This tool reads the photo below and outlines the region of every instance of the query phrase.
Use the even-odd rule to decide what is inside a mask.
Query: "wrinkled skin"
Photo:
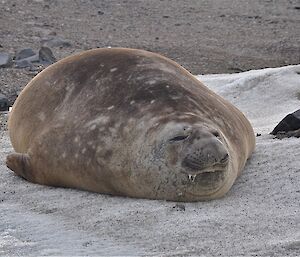
[[[46,69],[29,83],[22,92],[15,103],[9,121],[9,130],[11,141],[16,152],[7,156],[7,166],[20,176],[32,182],[47,185],[78,188],[101,193],[151,199],[163,199],[177,201],[194,201],[211,199],[223,196],[231,187],[254,149],[255,139],[252,127],[243,114],[231,104],[208,89],[184,69],[174,62],[157,54],[139,50],[118,48],[91,50],[62,60]]]

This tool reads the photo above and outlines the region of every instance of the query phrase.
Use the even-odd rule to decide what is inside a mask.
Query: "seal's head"
[[[138,149],[139,163],[144,169],[140,171],[143,175],[142,182],[156,184],[156,189],[152,193],[155,198],[170,199],[182,199],[184,202],[186,199],[203,200],[218,197],[228,191],[233,182],[232,177],[237,177],[231,173],[230,150],[226,138],[221,131],[213,126],[193,118],[192,122],[185,119],[182,120],[166,119],[166,122],[161,121],[155,124],[145,135],[144,141],[142,149]]]

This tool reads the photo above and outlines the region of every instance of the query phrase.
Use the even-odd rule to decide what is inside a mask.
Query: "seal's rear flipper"
[[[7,167],[14,171],[17,175],[29,181],[34,182],[32,171],[31,172],[30,158],[28,154],[14,153],[7,155],[6,163]]]

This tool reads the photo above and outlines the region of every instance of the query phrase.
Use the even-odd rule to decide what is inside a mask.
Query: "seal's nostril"
[[[220,138],[220,135],[218,131],[214,130],[213,132],[212,130],[212,133],[215,137]]]
[[[222,159],[219,161],[222,163],[226,163],[229,159],[229,155],[226,153]]]

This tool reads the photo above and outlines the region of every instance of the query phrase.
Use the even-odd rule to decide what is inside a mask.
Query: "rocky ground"
[[[43,44],[49,46],[57,59],[91,48],[112,46],[140,48],[160,53],[167,56],[176,61],[195,74],[220,73],[230,73],[267,67],[274,67],[300,63],[300,25],[300,0],[290,0],[286,1],[276,0],[227,0],[223,1],[199,0],[184,1],[158,0],[137,1],[121,0],[107,0],[103,1],[91,0],[50,0],[0,0],[0,53],[9,53],[13,59],[20,49],[31,48],[37,52]],[[19,92],[38,71],[27,68],[17,68],[13,65],[7,68],[0,68],[0,92],[8,97],[11,105]]]

